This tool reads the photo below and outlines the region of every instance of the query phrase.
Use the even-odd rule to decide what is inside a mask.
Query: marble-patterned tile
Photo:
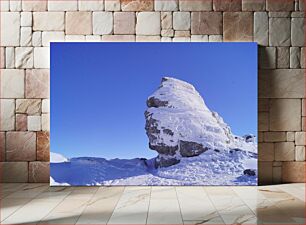
[[[20,208],[24,206],[26,204],[32,200],[31,198],[21,198],[11,199],[5,198],[1,200],[0,208],[1,220],[2,221],[4,220],[11,215]]]
[[[102,187],[97,190],[97,191],[91,200],[88,202],[86,207],[77,221],[77,224],[106,224],[107,222],[110,218],[124,190],[124,187]]]
[[[34,198],[44,191],[48,189],[48,184],[42,184],[40,183],[32,184],[31,183],[23,187],[19,190],[8,195],[6,198]]]
[[[202,187],[176,187],[177,195],[180,206],[182,216],[184,221],[209,221],[219,217],[219,216],[214,206],[210,200],[206,193]]]
[[[33,199],[4,220],[3,222],[2,220],[2,224],[19,224],[21,223],[26,224],[30,224],[37,223],[44,217],[55,207],[62,201],[62,199],[52,200],[53,201],[42,199]]]
[[[184,221],[184,225],[192,225],[209,224],[214,224],[218,225],[225,224],[221,217],[220,216],[216,214],[214,214],[207,216],[205,219],[201,220],[186,220]]]
[[[181,215],[180,206],[178,201],[176,192],[175,187],[152,187],[151,196],[148,215],[147,222],[147,224],[183,224],[183,220]]]
[[[126,187],[118,203],[115,208],[113,214],[107,224],[145,224],[147,219],[148,210],[150,199],[151,187]]]
[[[257,187],[247,186],[236,186],[231,188],[235,193],[236,195],[242,199],[255,199],[253,200],[261,199],[265,199],[265,197],[262,193],[257,190]]]
[[[27,184],[25,183],[1,183],[0,186],[0,190],[1,190],[0,194],[1,198],[2,199],[15,192],[27,186]]]
[[[277,188],[287,193],[304,202],[305,202],[305,184],[303,183],[301,184],[285,184],[277,185]]]

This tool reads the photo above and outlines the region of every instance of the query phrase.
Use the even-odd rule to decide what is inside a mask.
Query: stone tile
[[[237,11],[241,11],[242,7],[242,3],[241,0],[213,0],[213,7],[214,11],[230,11],[234,12]]]
[[[161,29],[160,22],[160,12],[141,12],[137,14],[136,33],[138,35],[160,35],[160,27]],[[150,23],[148,22],[149,20],[150,22]]]
[[[209,35],[209,42],[223,42],[223,36],[221,35]]]
[[[0,132],[0,162],[5,161],[5,132]]]
[[[201,0],[193,1],[191,5],[190,2],[190,0],[179,0],[179,7],[180,11],[212,11],[212,0]]]
[[[291,40],[292,46],[300,46],[300,47],[304,46],[304,37],[305,39],[304,32],[304,18],[292,18],[291,23]]]
[[[47,1],[41,0],[40,1],[36,0],[22,0],[22,10],[25,11],[41,11],[39,12],[46,11],[47,9]]]
[[[270,18],[269,21],[269,45],[272,46],[290,46],[291,41],[290,40],[290,18]]]
[[[34,50],[34,68],[39,69],[49,68],[50,66],[50,51],[49,47],[35,47]]]
[[[263,99],[259,98],[258,101],[258,111],[261,112],[268,112],[269,110],[269,99]]]
[[[292,12],[291,15],[292,18],[304,18],[305,16],[305,12]]]
[[[289,142],[294,142],[295,140],[295,132],[287,132],[287,139],[285,139]]]
[[[191,35],[191,42],[208,42],[208,35]]]
[[[48,99],[43,99],[42,102],[42,113],[49,113],[50,111],[50,100]]]
[[[305,102],[306,104],[305,100],[306,101],[305,97],[303,100],[302,98],[302,116],[305,116],[306,114],[306,107],[305,109],[306,105]]]
[[[152,0],[121,0],[121,7],[122,11],[152,11],[154,7],[154,1]]]
[[[42,32],[42,45],[45,46],[49,47],[50,46],[50,42],[63,42],[65,40],[65,36],[64,32],[58,31],[49,32],[51,31],[45,31],[47,32]]]
[[[266,5],[267,11],[293,11],[294,9],[294,0],[266,0]]]
[[[306,173],[305,168],[306,168],[305,164],[306,162],[284,162],[282,168],[282,180],[284,183],[297,182],[301,183],[306,182],[305,175]]]
[[[66,12],[65,28],[66,34],[71,35],[72,33],[72,35],[76,34],[77,35],[81,35],[92,34],[92,13],[90,12]]]
[[[283,68],[281,69],[289,68],[290,66],[290,52],[289,47],[277,47],[277,58],[276,56],[277,60],[277,68]]]
[[[305,146],[296,146],[295,149],[295,161],[305,161]]]
[[[269,35],[268,24],[269,26],[268,19],[268,14],[265,12],[255,12],[254,15],[254,41],[263,46],[268,46]]]
[[[242,0],[242,10],[245,11],[264,11],[265,9],[265,0]]]
[[[77,11],[78,9],[78,1],[76,0],[71,0],[67,1],[63,0],[64,1],[58,0],[48,0],[48,11]]]
[[[28,130],[31,131],[40,131],[42,126],[41,125],[41,116],[28,116],[27,118]]]
[[[173,28],[172,23],[173,19],[172,17],[172,13],[170,12],[161,12],[161,28],[164,29],[171,29]]]
[[[7,69],[13,69],[15,66],[15,48],[13,47],[6,47],[5,50],[5,65]]]
[[[296,132],[295,135],[295,144],[297,145],[304,146],[306,145],[305,138],[305,132]]]
[[[190,42],[190,37],[175,37],[171,40],[174,42]]]
[[[120,11],[120,0],[108,0],[104,2],[105,6],[105,11]]]
[[[49,167],[50,163],[48,162],[43,162],[37,161],[35,162],[29,162],[29,182],[38,183],[48,183],[50,178],[50,169]]]
[[[103,35],[102,37],[102,41],[105,42],[135,42],[135,35]]]
[[[305,6],[304,1],[305,0],[299,0],[299,10],[301,11],[305,11],[305,7],[303,6]]]
[[[11,99],[0,99],[0,109],[1,107],[0,114],[0,131],[7,131],[14,130],[15,126],[15,100]]]
[[[264,69],[275,69],[276,67],[276,48],[274,47],[260,47],[258,48],[259,58],[259,68]]]
[[[155,11],[178,11],[178,0],[174,0],[160,1],[156,0],[158,1],[154,1],[154,7]]]
[[[278,69],[276,70],[259,70],[258,91],[260,98],[304,98],[305,94],[304,81],[304,71],[300,69]]]
[[[27,131],[27,115],[23,114],[16,114],[16,131]]]
[[[303,48],[305,47],[301,48],[301,63],[300,61],[301,68],[305,69],[305,48]]]
[[[38,47],[42,46],[42,32],[40,31],[35,31],[34,33],[33,31],[32,38],[32,44],[34,47]]]
[[[22,7],[20,6],[22,6],[21,2],[22,4],[21,0],[17,0],[13,1],[10,1],[10,10],[11,12],[15,12],[16,10],[16,12],[21,11]]]
[[[3,46],[19,46],[20,38],[20,13],[16,12],[1,12],[1,33],[0,38],[2,47]]]
[[[30,27],[21,27],[20,46],[31,46],[32,38],[32,28]]]
[[[191,33],[194,34],[222,34],[222,13],[216,12],[192,12],[191,17]]]
[[[9,0],[2,0],[4,1],[0,1],[0,8],[1,12],[5,12],[9,11]]]
[[[272,162],[263,162],[259,161],[258,164],[258,184],[261,185],[265,185],[272,184]]]
[[[100,11],[104,9],[104,1],[102,0],[78,0],[78,9],[81,11]]]
[[[282,142],[286,141],[287,137],[287,133],[285,132],[265,132],[264,135],[264,141],[267,142]]]
[[[0,68],[2,68],[0,69],[5,68],[5,64],[6,58],[5,60],[6,55],[5,57],[6,52],[4,47],[0,47]]]
[[[32,26],[32,13],[30,12],[21,12],[21,26],[30,27]]]
[[[274,161],[274,143],[259,143],[258,146],[258,159],[260,162],[267,161]]]
[[[263,142],[264,140],[264,132],[258,132],[258,138],[257,136],[258,142]]]
[[[160,42],[161,37],[159,36],[136,36],[136,42]]]
[[[174,12],[173,15],[173,29],[176,30],[189,30],[190,28],[190,13],[188,12]]]
[[[269,17],[272,18],[289,18],[291,14],[290,12],[269,12]]]
[[[33,48],[31,47],[19,47],[15,48],[15,67],[19,69],[22,68],[33,68]]]
[[[301,100],[299,99],[271,99],[270,114],[269,123],[270,121],[270,130],[273,131],[300,131],[301,129]]]
[[[11,69],[2,69],[0,74],[1,76],[1,93],[0,93],[2,98],[23,98],[24,96],[24,72],[23,70]]]
[[[275,143],[275,160],[278,161],[294,161],[295,157],[295,149],[294,142],[277,142],[279,143]]]
[[[175,31],[175,35],[173,36],[178,37],[190,37],[191,35],[190,36],[190,31],[189,30],[187,31]]]
[[[281,166],[273,166],[273,184],[281,184],[282,182],[282,177],[281,173],[282,169]]]
[[[28,162],[2,162],[0,163],[2,172],[1,181],[5,183],[20,182],[25,183],[23,182],[28,182]]]
[[[27,70],[26,73],[26,98],[49,98],[49,70],[40,69],[36,69],[34,70]]]
[[[161,36],[164,37],[173,37],[174,35],[174,30],[172,29],[168,29],[164,30],[161,30]]]
[[[260,112],[259,114],[258,112],[258,131],[268,131],[269,129],[269,113],[264,112]]]
[[[30,115],[40,114],[42,110],[41,101],[40,99],[17,99],[16,102],[16,113],[24,113]]]
[[[65,18],[64,15],[65,15],[64,12],[34,12],[33,15],[33,30],[36,31],[38,30],[43,31],[64,31],[65,26],[64,25]]]
[[[114,15],[114,34],[135,34],[136,15],[135,14],[134,12],[115,12]]]
[[[49,161],[50,159],[50,147],[49,132],[41,131],[43,132],[37,132],[37,160],[42,161]]]
[[[66,35],[65,37],[65,41],[68,42],[83,42],[87,39],[85,39],[85,35]]]
[[[7,132],[6,137],[6,157],[7,161],[34,161],[36,158],[36,133],[34,132]]]
[[[297,69],[301,68],[300,61],[301,63],[301,51],[299,47],[290,47],[290,68]]]
[[[98,35],[111,34],[113,31],[113,14],[110,12],[93,12],[93,34],[100,34]]]
[[[240,42],[247,41],[253,41],[253,14],[249,12],[225,12],[223,16],[223,29],[224,41],[242,41]]]
[[[41,118],[42,124],[42,130],[45,131],[50,131],[50,114],[42,114]]]
[[[101,40],[101,36],[99,35],[86,35],[85,38],[86,42],[100,42]]]
[[[161,42],[172,42],[172,38],[170,37],[161,37]]]

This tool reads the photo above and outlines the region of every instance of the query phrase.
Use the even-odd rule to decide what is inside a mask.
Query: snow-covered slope
[[[156,150],[159,154],[157,161],[160,166],[170,166],[180,162],[182,157],[189,157],[196,156],[210,149],[215,149],[223,151],[233,149],[241,149],[247,151],[256,152],[257,147],[255,141],[246,141],[245,138],[233,135],[230,128],[216,112],[212,112],[206,105],[203,99],[192,85],[184,81],[168,77],[162,79],[160,87],[148,98],[147,103],[148,108],[145,113],[146,121],[146,132],[149,139],[149,145],[151,149]]]
[[[69,160],[66,158],[62,155],[58,153],[50,152],[50,162],[53,163],[59,163],[66,162]]]
[[[180,163],[169,167],[159,168],[154,167],[154,159],[147,160],[138,158],[134,159],[118,159],[108,160],[101,158],[91,158],[87,157],[77,158],[72,158],[69,162],[57,163],[51,163],[51,186],[74,185],[257,185],[257,176],[248,176],[243,174],[246,169],[252,169],[256,171],[257,167],[257,154],[238,150],[234,150],[229,152],[222,151],[218,152],[213,150],[209,150],[198,156],[186,158],[182,158]]]

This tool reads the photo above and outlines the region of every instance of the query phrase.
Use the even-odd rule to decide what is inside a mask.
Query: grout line
[[[152,186],[150,186],[150,191],[149,200],[147,212],[146,220],[146,224],[148,224],[148,220],[150,207],[151,200]]]

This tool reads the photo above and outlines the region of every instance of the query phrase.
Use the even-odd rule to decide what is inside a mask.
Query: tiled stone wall
[[[118,41],[209,42],[256,41],[259,45],[259,173],[260,184],[305,181],[305,129],[304,90],[304,0],[298,0],[99,0],[87,1],[83,0],[1,0],[1,47],[0,51],[1,67],[0,81],[1,89],[0,157],[3,182],[47,182],[49,174],[49,41]]]

